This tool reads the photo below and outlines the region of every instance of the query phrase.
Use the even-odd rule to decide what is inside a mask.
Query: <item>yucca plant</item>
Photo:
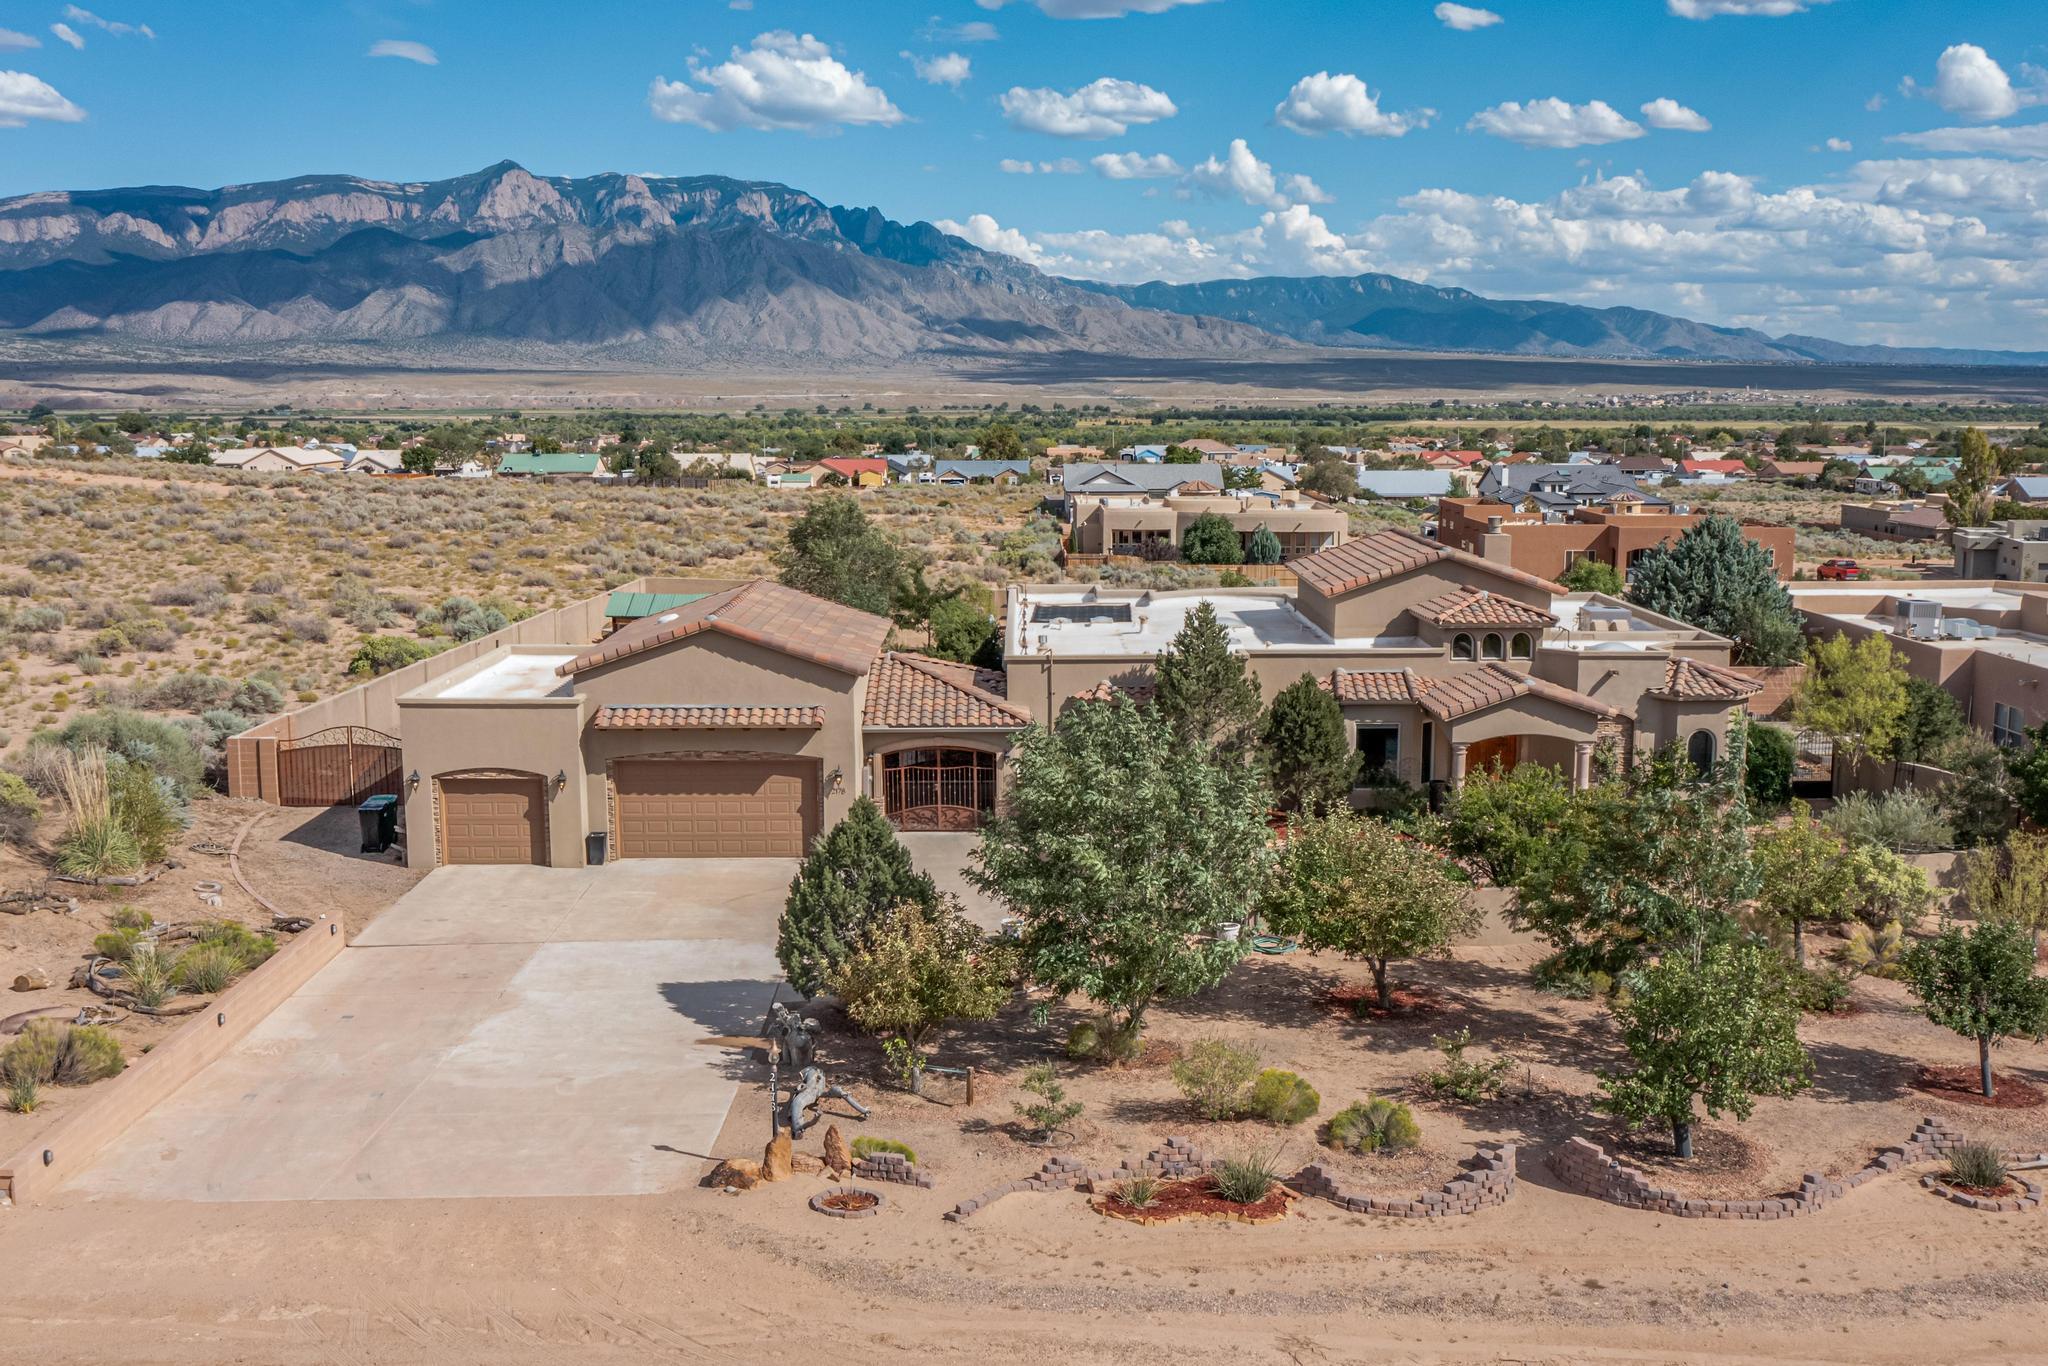
[[[1853,975],[1869,975],[1881,978],[1896,978],[1906,947],[1902,926],[1898,921],[1890,921],[1880,929],[1858,922],[1851,927],[1846,942],[1837,954],[1840,963]]]
[[[1986,1190],[1995,1190],[2006,1182],[2009,1172],[2003,1153],[1993,1145],[1980,1142],[1962,1144],[1951,1153],[1946,1178],[1953,1185]]]
[[[1270,1154],[1248,1153],[1239,1157],[1223,1160],[1211,1171],[1211,1180],[1218,1195],[1225,1200],[1238,1204],[1254,1204],[1266,1197],[1279,1182],[1278,1150]]]
[[[1154,1176],[1140,1175],[1131,1178],[1117,1185],[1111,1193],[1111,1200],[1120,1207],[1135,1210],[1144,1210],[1158,1204],[1162,1182]]]
[[[136,1003],[150,1009],[160,1008],[179,991],[174,961],[162,956],[153,942],[135,945],[122,969]]]
[[[39,1083],[34,1077],[25,1075],[9,1079],[7,1083],[7,1105],[12,1112],[23,1114],[33,1113],[39,1103]]]

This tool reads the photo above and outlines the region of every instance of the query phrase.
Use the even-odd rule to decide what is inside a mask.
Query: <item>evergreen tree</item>
[[[1647,609],[1736,640],[1739,661],[1747,664],[1780,665],[1798,661],[1801,635],[1789,595],[1778,581],[1770,553],[1745,537],[1739,523],[1724,514],[1712,514],[1685,531],[1675,543],[1652,547],[1637,560],[1630,592],[1631,599]]]
[[[1963,432],[1957,442],[1958,467],[1946,490],[1950,497],[1944,512],[1952,526],[1981,526],[1986,520],[1990,489],[1999,472],[1997,460],[1984,433],[1973,425]]]
[[[1340,706],[1332,694],[1318,686],[1313,676],[1306,674],[1277,695],[1265,719],[1264,738],[1267,763],[1277,807],[1292,814],[1345,803],[1359,764],[1349,747]]]
[[[1249,674],[1245,657],[1232,651],[1227,634],[1210,603],[1198,602],[1167,650],[1161,654],[1155,666],[1155,707],[1166,726],[1181,740],[1204,748],[1241,746],[1259,724],[1262,707],[1259,686]]]
[[[1281,562],[1282,550],[1279,540],[1270,527],[1262,525],[1256,530],[1246,550],[1245,563],[1264,565],[1276,565]]]
[[[819,841],[794,878],[779,925],[777,956],[790,982],[808,995],[816,994],[854,951],[863,946],[868,930],[896,907],[907,904],[933,911],[940,897],[930,877],[918,871],[880,808],[869,797],[856,798],[847,816]]]

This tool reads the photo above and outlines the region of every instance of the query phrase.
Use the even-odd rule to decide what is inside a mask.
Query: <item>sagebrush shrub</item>
[[[1416,1146],[1420,1141],[1420,1130],[1408,1106],[1384,1098],[1368,1097],[1365,1101],[1351,1105],[1332,1118],[1329,1127],[1329,1140],[1335,1146],[1351,1152],[1368,1153],[1400,1150]]]
[[[1260,1056],[1255,1049],[1223,1039],[1213,1038],[1196,1041],[1172,1067],[1173,1080],[1205,1120],[1227,1120],[1245,1113],[1248,1094],[1259,1074]]]
[[[1245,1112],[1278,1125],[1292,1126],[1311,1118],[1320,1108],[1320,1096],[1308,1082],[1293,1072],[1268,1068],[1259,1074],[1245,1103]]]

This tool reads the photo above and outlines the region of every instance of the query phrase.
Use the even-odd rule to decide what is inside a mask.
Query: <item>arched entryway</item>
[[[1468,775],[1496,772],[1509,773],[1520,763],[1522,756],[1521,736],[1510,735],[1475,741],[1466,749],[1466,771]]]
[[[978,829],[995,808],[1000,758],[993,752],[957,746],[931,746],[895,750],[882,755],[882,802],[885,813],[898,829],[909,831],[961,831]]]

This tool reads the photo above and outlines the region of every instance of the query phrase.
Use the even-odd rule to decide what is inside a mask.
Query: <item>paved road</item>
[[[89,1198],[225,1201],[639,1194],[671,1189],[692,1179],[720,1130],[740,1079],[758,1071],[758,1053],[721,1040],[757,1034],[780,975],[772,955],[775,921],[795,865],[788,860],[645,860],[592,869],[446,868],[432,872],[234,1050],[146,1117],[65,1188]]]

